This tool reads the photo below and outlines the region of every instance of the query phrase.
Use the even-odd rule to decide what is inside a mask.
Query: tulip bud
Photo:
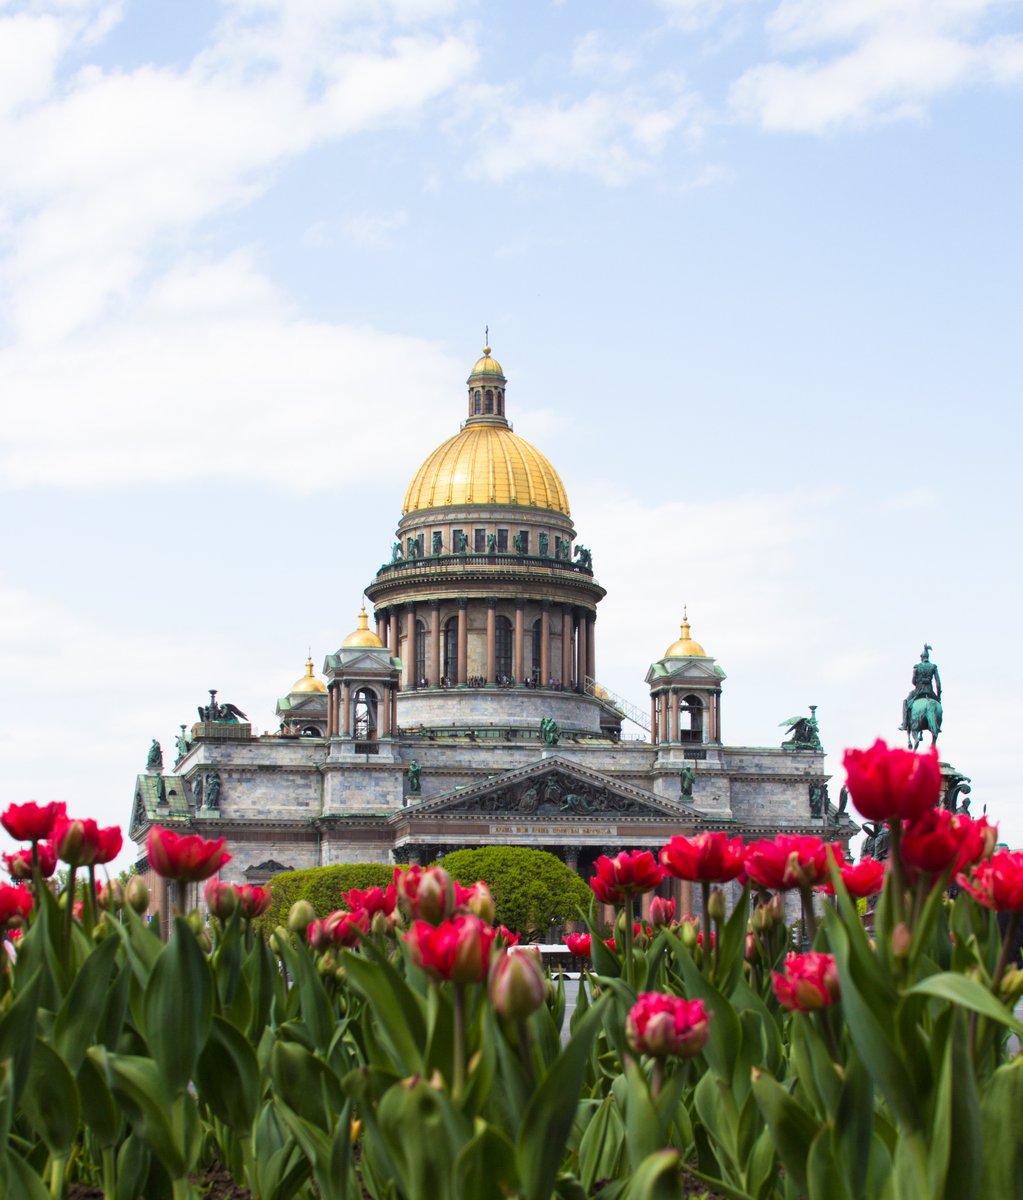
[[[913,940],[912,933],[904,922],[899,922],[892,931],[891,942],[892,954],[897,959],[904,959],[909,955]]]
[[[210,914],[225,924],[238,908],[239,898],[236,888],[231,884],[212,879],[204,887],[204,897]]]
[[[309,900],[301,899],[291,905],[288,916],[288,930],[292,933],[304,933],[316,918],[315,910]]]
[[[490,971],[489,990],[490,999],[497,1012],[509,1020],[523,1021],[544,1003],[545,985],[543,970],[538,955],[530,951],[513,950],[499,956],[495,959]]]
[[[720,922],[724,921],[726,914],[726,906],[725,897],[722,889],[716,887],[711,890],[708,901],[707,914],[710,919],[715,922]]]
[[[496,912],[494,900],[487,884],[483,881],[479,881],[470,889],[471,893],[467,903],[468,910],[488,924],[493,924]]]
[[[347,972],[344,965],[340,965],[335,968],[334,977],[337,983],[344,984]]]
[[[682,921],[679,926],[679,937],[685,947],[691,952],[696,948],[699,929],[697,921],[690,918]]]
[[[747,931],[745,939],[745,960],[751,964],[757,959],[757,947],[755,935],[752,931]]]
[[[212,940],[208,928],[204,927],[200,930],[197,939],[200,946],[204,953],[209,954],[212,950]]]
[[[287,930],[281,926],[277,926],[274,931],[270,934],[269,940],[269,944],[272,951],[277,957],[282,957],[284,952],[284,947],[289,944],[289,936]]]
[[[135,875],[130,878],[126,890],[126,899],[131,908],[140,915],[148,909],[149,903],[149,893],[144,881],[140,876]]]
[[[332,974],[335,970],[337,965],[334,955],[331,951],[326,951],[320,958],[317,963],[317,968],[320,974],[324,976]]]
[[[776,924],[782,924],[786,922],[785,902],[782,893],[775,893],[767,905],[773,917]]]
[[[99,889],[97,900],[99,907],[105,911],[119,911],[123,908],[125,900],[124,890],[119,880],[112,880],[106,886]]]
[[[194,934],[199,935],[205,926],[204,922],[198,911],[193,909],[186,916],[186,920],[189,926],[192,930]]]
[[[751,921],[754,932],[766,932],[773,928],[776,922],[772,911],[769,905],[761,903],[756,905],[752,914]]]
[[[349,1133],[350,1144],[355,1145],[361,1133],[363,1124],[361,1119],[354,1118],[350,1120]]]
[[[675,900],[656,896],[651,899],[649,910],[649,917],[651,924],[654,928],[660,928],[670,925],[674,918],[675,912]]]
[[[1005,972],[1000,983],[999,992],[1000,997],[1005,1004],[1014,1006],[1023,993],[1023,971],[1019,968],[1010,968]]]

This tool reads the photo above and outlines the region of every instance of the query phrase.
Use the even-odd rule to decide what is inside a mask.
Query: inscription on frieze
[[[536,823],[538,824],[491,824],[490,829],[491,835],[511,835],[539,838],[561,836],[582,837],[615,837],[619,834],[616,826],[587,826],[583,827]]]

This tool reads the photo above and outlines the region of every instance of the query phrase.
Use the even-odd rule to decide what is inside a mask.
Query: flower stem
[[[70,970],[71,954],[71,939],[76,881],[76,867],[72,865],[69,869],[65,898],[66,902],[64,921],[63,955],[65,968]]]
[[[656,1102],[661,1092],[664,1081],[664,1064],[662,1058],[656,1058],[654,1062],[653,1071],[651,1081],[651,1099]]]
[[[813,906],[813,892],[811,887],[807,885],[801,885],[800,892],[804,931],[811,948],[816,938],[817,930],[817,924]]]
[[[465,984],[455,982],[454,986],[453,1071],[452,1098],[458,1104],[461,1100],[465,1085],[466,1054],[465,1037]]]
[[[708,914],[711,885],[709,881],[701,880],[701,893],[702,901],[701,922],[704,935],[704,951],[701,965],[703,974],[709,978],[711,963],[710,948],[711,924]]]
[[[624,919],[623,940],[624,973],[626,982],[631,988],[633,985],[633,942],[634,938],[633,919],[633,898],[631,893],[626,893],[626,900],[623,912]]]
[[[535,1065],[533,1057],[532,1041],[526,1021],[516,1021],[520,1053],[529,1083],[531,1088],[535,1086]]]
[[[903,866],[901,856],[901,836],[902,830],[901,821],[897,818],[888,822],[891,836],[891,842],[889,858],[892,879],[893,901],[895,924],[904,923],[906,915],[905,910],[905,888]]]

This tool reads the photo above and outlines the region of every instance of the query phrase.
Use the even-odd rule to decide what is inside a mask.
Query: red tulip
[[[999,911],[1023,911],[1023,851],[1002,850],[996,853],[989,859],[976,866],[970,876],[960,874],[955,882],[986,907]]]
[[[147,853],[150,864],[156,873],[162,877],[182,882],[199,882],[212,876],[231,860],[231,856],[224,848],[226,842],[224,838],[208,841],[197,835],[180,835],[158,826],[152,826],[147,837]]]
[[[486,976],[491,948],[496,935],[494,930],[476,917],[470,914],[454,916],[436,927],[423,920],[416,921],[405,937],[410,949],[413,962],[436,980],[449,980],[461,984],[481,982]]]
[[[495,927],[495,946],[503,946],[506,948],[510,948],[518,946],[520,941],[520,935],[512,931],[504,924]]]
[[[772,976],[773,989],[780,1004],[789,1011],[807,1012],[827,1007],[835,1003],[840,997],[840,988],[836,963],[833,954],[811,952],[805,954],[789,953],[784,961],[784,973],[774,972]]]
[[[946,870],[962,870],[981,860],[985,854],[990,827],[984,817],[976,821],[963,814],[953,814],[944,809],[934,808],[904,826],[900,845],[901,859],[906,867],[910,883],[915,882],[917,872],[927,872],[935,876]]]
[[[397,902],[397,889],[393,883],[385,889],[374,887],[364,890],[352,889],[342,894],[342,898],[347,908],[352,911],[363,910],[371,917],[379,913],[389,916],[394,913]]]
[[[943,786],[936,747],[923,754],[888,746],[879,738],[869,750],[846,749],[843,761],[847,774],[848,787],[854,805],[865,818],[874,821],[903,819],[910,820],[921,815],[937,804]]]
[[[589,880],[593,892],[601,902],[616,905],[624,903],[626,896],[653,891],[664,877],[664,872],[649,851],[628,852],[624,851],[612,858],[601,856],[594,863],[597,874]]]
[[[56,849],[58,857],[73,868],[95,864],[102,845],[101,832],[95,820],[89,819],[70,820],[65,817],[59,817],[55,820],[52,842]]]
[[[747,848],[745,866],[748,876],[762,887],[776,891],[810,886],[829,877],[828,851],[831,850],[836,861],[841,865],[845,861],[841,843],[824,844],[818,837],[795,835],[778,835],[773,840],[765,839],[752,843]]]
[[[233,884],[220,881],[215,878],[210,878],[203,890],[204,899],[209,913],[222,922],[227,922],[239,907],[239,896],[238,891]]]
[[[840,865],[840,875],[847,892],[852,898],[861,898],[879,893],[883,886],[885,871],[885,864],[867,856],[854,865]],[[830,879],[818,889],[828,895],[834,895],[834,888]]]
[[[30,891],[22,886],[0,885],[0,928],[5,930],[19,925],[28,918],[33,906],[33,899]]]
[[[242,885],[237,888],[239,906],[243,917],[250,920],[266,912],[272,901],[272,894],[270,886],[264,887],[253,885]]]
[[[583,958],[590,958],[592,941],[590,933],[578,933],[565,935],[564,943],[572,955]]]
[[[40,841],[51,836],[55,822],[66,815],[66,804],[62,802],[52,802],[42,805],[32,802],[20,804],[11,804],[0,817],[0,823],[15,840],[24,841]]]
[[[675,916],[675,902],[673,898],[654,897],[651,901],[648,915],[653,928],[659,928],[671,925]]]
[[[394,879],[398,904],[402,911],[410,920],[424,920],[433,925],[437,925],[454,913],[455,901],[454,884],[447,872],[439,867],[422,868],[413,864],[406,872],[396,868]]]
[[[660,862],[667,872],[679,879],[704,882],[727,882],[739,876],[743,871],[745,850],[741,836],[730,838],[723,832],[703,831],[691,839],[680,835],[673,837],[660,853]]]
[[[456,911],[468,911],[487,923],[493,923],[496,913],[496,906],[488,885],[483,881],[479,881],[466,889],[456,882],[454,885],[456,897]]]
[[[98,846],[94,860],[95,864],[105,864],[115,859],[121,850],[123,842],[122,832],[119,825],[98,829]]]
[[[626,1024],[626,1036],[635,1052],[660,1058],[668,1056],[688,1058],[699,1054],[710,1037],[710,1014],[705,1010],[702,1002],[668,994],[648,992],[639,995],[636,1003],[629,1012]]]
[[[15,852],[3,854],[4,865],[14,880],[30,880],[32,876],[32,850],[26,848]],[[37,848],[40,874],[42,878],[49,878],[55,873],[57,862],[57,854],[49,841],[37,842]]]

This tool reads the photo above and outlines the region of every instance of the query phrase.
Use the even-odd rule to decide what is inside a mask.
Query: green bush
[[[587,911],[592,895],[588,885],[556,856],[548,852],[514,847],[486,847],[453,851],[444,857],[441,865],[465,887],[480,880],[486,881],[495,900],[496,912],[495,922],[506,926],[527,940],[544,942],[549,937],[552,925],[558,927],[578,919],[580,909]]]
[[[309,900],[320,919],[336,910],[346,908],[341,895],[353,888],[387,887],[393,880],[394,867],[386,864],[338,864],[332,866],[285,872],[273,877],[271,881],[273,901],[263,919],[265,928],[272,930],[278,925],[285,924],[291,906],[299,899]]]

